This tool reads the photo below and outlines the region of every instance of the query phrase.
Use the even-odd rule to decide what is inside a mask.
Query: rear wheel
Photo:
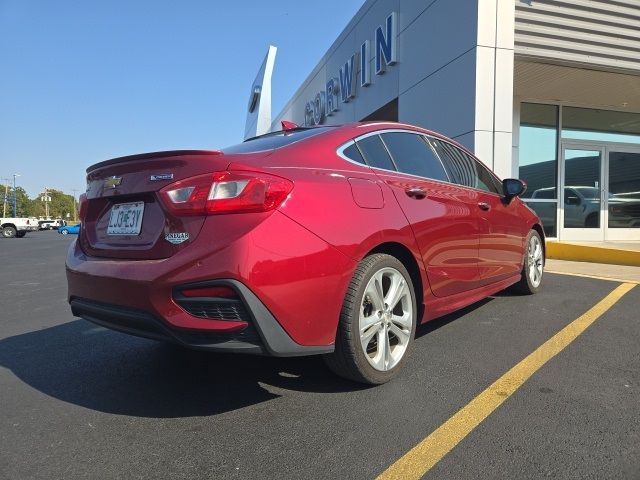
[[[19,231],[16,233],[16,237],[18,238],[22,238],[25,237],[26,233],[26,231]]]
[[[6,238],[12,238],[16,236],[17,231],[15,227],[11,226],[7,226],[3,228],[2,233],[3,237]]]
[[[409,274],[403,264],[397,258],[384,254],[374,254],[364,258],[355,271],[342,306],[334,353],[325,356],[326,363],[337,374],[348,379],[369,384],[381,384],[390,380],[397,372],[406,358],[414,337],[417,320],[417,312],[414,288]]]
[[[526,294],[533,294],[538,292],[540,288],[542,280],[545,260],[544,255],[544,250],[541,238],[537,231],[531,230],[527,238],[527,243],[523,269],[521,275],[521,280],[513,286],[513,290]]]
[[[60,233],[64,235],[68,235],[69,231],[68,233],[68,230],[65,229],[60,232]]]

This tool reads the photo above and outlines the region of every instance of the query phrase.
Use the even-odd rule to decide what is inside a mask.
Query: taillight
[[[86,193],[82,193],[79,198],[79,217],[82,223],[84,221],[86,213],[87,207],[87,198]]]
[[[225,171],[184,179],[167,186],[160,191],[160,195],[165,205],[176,215],[196,215],[270,211],[281,205],[293,188],[293,183],[287,179],[263,173],[253,172],[231,172]]]

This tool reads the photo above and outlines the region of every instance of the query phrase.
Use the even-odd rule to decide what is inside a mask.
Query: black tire
[[[7,226],[3,228],[2,233],[3,237],[6,238],[13,238],[16,236],[17,232],[16,228],[12,226]]]
[[[541,289],[545,262],[544,247],[539,233],[535,230],[531,230],[527,236],[523,268],[521,274],[521,278],[519,282],[513,285],[511,289],[516,292],[527,295],[534,294],[538,292]],[[541,250],[541,268],[539,280],[537,284],[531,274],[531,265],[535,260],[532,256],[531,252],[532,242],[532,238],[537,239]]]
[[[414,339],[416,326],[418,321],[416,303],[416,297],[411,277],[402,263],[394,257],[386,254],[372,254],[361,261],[355,271],[347,291],[342,307],[337,332],[334,352],[324,356],[325,362],[333,372],[344,378],[366,384],[376,385],[385,383],[392,379],[398,372],[408,356]],[[359,316],[367,285],[373,275],[386,268],[394,269],[401,274],[410,292],[412,315],[412,323],[405,350],[397,364],[388,370],[384,371],[375,369],[369,362],[361,345],[359,326]]]
[[[16,237],[18,238],[22,238],[25,237],[27,232],[25,231],[19,231],[16,233]]]

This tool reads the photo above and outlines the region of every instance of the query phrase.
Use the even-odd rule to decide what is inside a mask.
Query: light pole
[[[14,202],[13,208],[14,218],[17,217],[17,205],[16,184],[16,177],[20,177],[20,174],[15,174],[14,172],[13,177],[13,204]]]
[[[6,218],[6,212],[8,196],[9,185],[10,179],[8,178],[1,179],[5,181],[5,190],[3,206],[3,218]]]
[[[48,195],[48,191],[47,187],[44,188],[44,192],[45,193],[41,194],[41,200],[44,202],[45,206],[45,219],[49,220],[50,219],[49,212],[49,204],[52,198]]]

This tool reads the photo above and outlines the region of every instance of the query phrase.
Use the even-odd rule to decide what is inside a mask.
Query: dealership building
[[[542,217],[548,237],[571,241],[619,241],[640,240],[640,0],[367,0],[279,114],[271,118],[270,105],[263,105],[262,114],[267,113],[267,129],[279,131],[281,119],[304,125],[337,124],[356,121],[392,120],[417,125],[446,134],[470,149],[501,177],[520,177],[529,184],[524,200]],[[263,78],[263,94],[270,88],[270,74]],[[273,55],[264,62],[273,69]],[[260,91],[254,82],[252,94]]]

